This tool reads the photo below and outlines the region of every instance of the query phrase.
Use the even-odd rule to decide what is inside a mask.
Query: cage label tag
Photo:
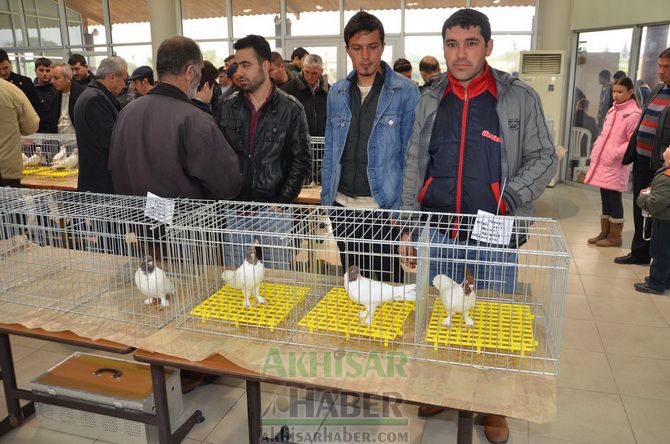
[[[471,239],[490,244],[501,245],[508,245],[510,242],[514,224],[514,220],[510,218],[498,216],[481,210],[478,210],[471,234]]]

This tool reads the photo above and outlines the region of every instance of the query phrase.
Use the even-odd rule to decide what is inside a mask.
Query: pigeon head
[[[358,266],[354,265],[353,265],[349,267],[348,272],[348,281],[351,282],[355,282],[358,278],[360,274],[360,270]]]
[[[146,256],[140,260],[139,268],[146,274],[147,273],[151,273],[154,271],[155,267],[154,261],[153,257],[148,255],[149,256]]]
[[[252,246],[247,249],[245,258],[247,262],[251,264],[251,265],[255,265],[259,262],[258,261],[256,254],[255,248],[256,247]]]
[[[464,290],[465,295],[470,295],[474,288],[475,281],[474,280],[473,276],[468,273],[467,272],[466,278],[463,283],[462,285]]]

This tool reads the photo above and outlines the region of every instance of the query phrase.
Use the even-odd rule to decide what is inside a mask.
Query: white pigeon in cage
[[[172,295],[175,291],[174,285],[161,269],[155,265],[154,260],[152,256],[146,256],[140,260],[139,267],[135,274],[135,284],[142,295],[146,297],[144,304],[149,304],[153,303],[153,299],[160,299],[160,305],[163,307],[169,307],[169,302],[166,295]]]
[[[409,284],[400,286],[396,286],[380,282],[363,277],[358,266],[352,265],[344,275],[344,287],[349,297],[354,301],[366,307],[359,315],[362,321],[369,325],[372,323],[376,309],[382,304],[386,302],[397,301],[414,301],[416,298],[416,284]]]
[[[23,153],[22,152],[22,157],[23,165],[25,166],[29,159],[28,156],[27,156]]]
[[[260,287],[264,279],[264,264],[258,259],[255,250],[253,246],[247,249],[246,256],[243,264],[234,271],[229,270],[225,270],[221,276],[227,286],[237,289],[242,290],[244,298],[243,306],[247,307],[251,306],[250,299],[250,295],[254,295],[258,304],[265,304],[265,299],[260,296]]]
[[[474,290],[474,278],[467,272],[466,277],[463,283],[459,284],[444,274],[436,275],[433,280],[433,285],[439,292],[439,296],[447,312],[447,318],[443,320],[442,325],[450,328],[452,318],[454,313],[461,313],[466,327],[474,327],[474,322],[469,313],[471,309],[475,307],[476,301],[476,294]]]
[[[56,165],[62,161],[67,158],[67,152],[66,147],[65,145],[61,145],[61,147],[58,153],[53,157],[52,162],[52,166]]]
[[[34,154],[27,158],[24,162],[24,167],[29,166],[38,166],[44,163],[44,157],[42,153],[42,150],[40,146],[36,146]]]
[[[69,156],[57,163],[54,163],[51,168],[54,169],[64,169],[69,170],[75,168],[78,164],[78,150],[76,147]]]

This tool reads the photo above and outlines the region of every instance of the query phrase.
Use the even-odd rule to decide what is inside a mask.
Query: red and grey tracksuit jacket
[[[423,210],[467,214],[475,214],[480,209],[491,213],[506,214],[506,207],[501,195],[501,138],[498,115],[496,111],[497,97],[496,83],[487,64],[484,73],[470,81],[466,89],[449,74],[449,83],[440,102],[432,131],[429,148],[430,157],[423,185],[418,198]]]

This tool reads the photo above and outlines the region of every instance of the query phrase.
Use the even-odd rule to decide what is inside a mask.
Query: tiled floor
[[[598,228],[599,195],[596,191],[562,185],[546,191],[537,204],[537,215],[559,218],[574,258],[570,270],[558,389],[558,417],[552,424],[532,424],[510,418],[511,444],[624,443],[657,444],[670,442],[670,422],[667,417],[670,410],[670,293],[663,296],[653,296],[636,293],[631,286],[647,274],[647,267],[614,265],[611,258],[626,253],[626,249],[604,249],[586,245],[585,239],[593,235]],[[364,409],[371,417],[386,409],[392,409],[408,419],[408,425],[403,428],[409,438],[406,442],[426,444],[456,442],[456,412],[445,412],[427,421],[416,417],[416,408],[411,406],[375,404],[368,406],[320,393],[307,393],[283,387],[263,385],[262,404],[267,418],[290,414],[293,408],[313,410],[316,422],[304,431],[327,433],[323,418],[335,419],[342,414],[342,404]],[[185,443],[247,443],[246,400],[244,385],[234,379],[224,379],[216,384],[200,388],[184,397],[186,412],[200,407],[207,419],[192,430]],[[74,351],[71,347],[15,337],[12,341],[19,383],[24,384]],[[1,443],[91,443],[91,440],[39,429],[33,418],[21,428],[0,439]],[[629,246],[632,234],[632,223],[626,223],[623,246]],[[477,426],[474,443],[486,443],[482,428]],[[630,221],[632,200],[625,200],[626,217]],[[351,442],[356,438],[341,436],[339,442]],[[371,432],[387,432],[393,428],[388,426]],[[4,401],[0,406],[0,414],[5,416]]]

